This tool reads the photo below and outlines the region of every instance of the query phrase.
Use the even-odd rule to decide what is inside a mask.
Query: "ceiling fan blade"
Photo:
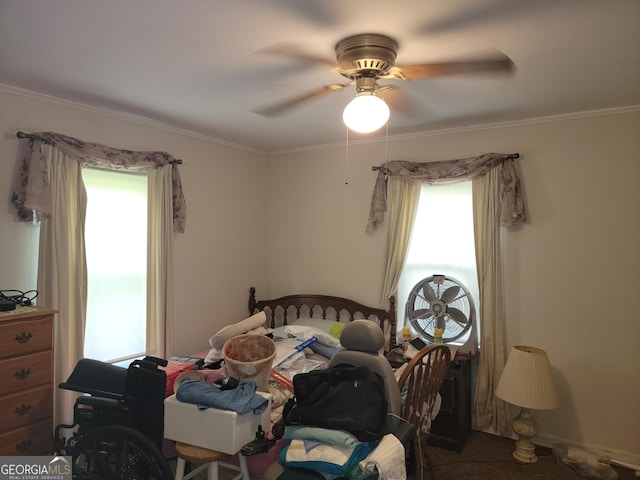
[[[337,13],[329,4],[329,2],[302,2],[298,0],[283,0],[279,3],[283,5],[288,12],[295,15],[301,19],[312,24],[327,27],[334,26],[339,20]]]
[[[254,110],[254,113],[267,117],[274,117],[302,104],[331,93],[339,91],[351,84],[347,83],[345,84],[337,84],[327,85],[281,102],[268,106]]]
[[[279,55],[309,63],[318,63],[331,66],[333,68],[337,69],[338,66],[335,60],[329,59],[328,58],[313,54],[304,50],[297,46],[289,43],[280,43],[263,48],[256,53],[263,53]]]
[[[447,315],[456,323],[462,327],[466,326],[468,322],[468,318],[467,317],[461,310],[454,308],[447,308]]]
[[[393,67],[387,75],[406,80],[416,80],[451,75],[471,74],[492,72],[509,73],[513,72],[515,68],[513,61],[505,55],[501,54],[492,58],[452,62],[430,63],[399,66]]]
[[[385,85],[376,88],[376,92],[388,105],[393,113],[398,112],[410,117],[414,117],[418,115],[418,110],[416,107],[416,102],[412,100],[406,92],[400,88],[390,85]]]
[[[447,9],[447,13],[438,17],[430,18],[428,22],[415,29],[415,33],[432,35],[446,33],[450,34],[461,31],[479,27],[486,27],[499,28],[506,22],[533,15],[558,4],[556,0],[539,0],[535,2],[528,1],[496,0],[492,2],[476,2],[476,6],[467,5],[463,8],[453,9]]]
[[[460,287],[456,285],[455,285],[446,289],[442,294],[440,298],[443,302],[448,304],[449,303],[454,300],[460,291]]]

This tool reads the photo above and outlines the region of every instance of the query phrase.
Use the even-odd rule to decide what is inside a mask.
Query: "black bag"
[[[289,400],[283,411],[284,425],[303,425],[348,431],[361,441],[371,441],[378,440],[384,436],[387,412],[387,404],[382,377],[365,366],[337,365],[329,368],[295,375],[293,381],[295,398]]]

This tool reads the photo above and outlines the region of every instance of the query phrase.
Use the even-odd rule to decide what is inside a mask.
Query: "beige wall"
[[[388,158],[424,161],[459,158],[492,151],[520,153],[530,223],[515,231],[505,232],[506,344],[532,344],[548,351],[562,403],[556,411],[536,413],[544,443],[567,440],[610,451],[614,459],[640,466],[640,317],[636,300],[640,289],[640,140],[640,110],[626,112],[562,118],[489,128],[392,139],[388,146]],[[0,89],[0,196],[8,201],[20,144],[14,132],[52,130],[86,140],[123,148],[165,150],[184,161],[181,172],[189,213],[186,234],[176,236],[173,353],[187,354],[208,348],[207,339],[222,326],[244,318],[249,285],[256,285],[260,297],[306,292],[344,295],[368,304],[378,304],[384,267],[385,228],[370,236],[364,233],[375,174],[370,167],[386,161],[385,143],[354,144],[349,147],[348,163],[344,146],[320,148],[269,156],[104,111],[96,111],[15,90]],[[37,228],[15,222],[7,202],[0,210],[0,288],[35,289],[37,254]]]
[[[208,338],[222,327],[246,317],[248,292],[251,285],[261,286],[267,283],[265,255],[266,243],[260,234],[266,224],[263,205],[267,190],[266,176],[267,164],[263,154],[231,147],[201,137],[102,111],[93,110],[16,90],[0,89],[0,197],[5,200],[0,212],[0,244],[3,254],[0,258],[0,289],[32,290],[36,288],[38,228],[16,222],[8,202],[19,150],[26,141],[18,141],[15,132],[54,131],[85,140],[120,148],[139,150],[163,150],[184,161],[180,171],[188,209],[186,232],[175,236],[175,288],[174,307],[170,315],[174,320],[168,353],[189,354],[208,349]]]
[[[640,315],[637,303],[640,281],[640,112],[636,111],[551,119],[514,125],[395,139],[388,143],[389,159],[428,161],[461,158],[488,152],[519,152],[530,223],[517,230],[505,232],[506,348],[519,344],[533,345],[548,351],[562,403],[557,410],[535,413],[541,427],[541,442],[571,441],[610,451],[615,459],[640,466]],[[302,152],[283,153],[271,159],[269,174],[269,293],[274,296],[295,292],[318,292],[352,297],[364,303],[378,303],[384,266],[385,228],[371,236],[364,233],[375,174],[370,168],[385,161],[385,143],[349,146],[349,186],[345,186],[345,146]]]

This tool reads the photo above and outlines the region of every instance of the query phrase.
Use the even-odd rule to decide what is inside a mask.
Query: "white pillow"
[[[297,322],[292,325],[288,325],[284,327],[284,332],[293,335],[298,339],[306,340],[315,336],[317,338],[317,342],[327,346],[336,347],[340,346],[340,342],[339,339],[324,331],[317,328],[299,325]]]
[[[218,349],[214,348],[211,348],[205,358],[204,363],[205,367],[219,361],[222,359],[222,351]]]
[[[317,318],[300,317],[293,322],[292,325],[310,327],[315,328],[321,330],[330,334],[335,338],[339,338],[342,330],[347,323],[335,321]]]
[[[225,342],[232,337],[243,334],[264,324],[266,320],[266,314],[262,311],[237,323],[225,327],[220,330],[213,336],[209,339],[209,343],[213,349],[221,350]]]

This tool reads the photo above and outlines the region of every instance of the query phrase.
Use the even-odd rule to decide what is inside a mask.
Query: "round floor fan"
[[[443,275],[434,275],[423,279],[414,286],[409,295],[406,305],[406,317],[413,328],[423,337],[429,341],[435,341],[434,328],[443,328],[442,342],[447,343],[452,342],[464,336],[472,327],[475,317],[475,309],[473,300],[467,288],[459,281],[451,277]]]

